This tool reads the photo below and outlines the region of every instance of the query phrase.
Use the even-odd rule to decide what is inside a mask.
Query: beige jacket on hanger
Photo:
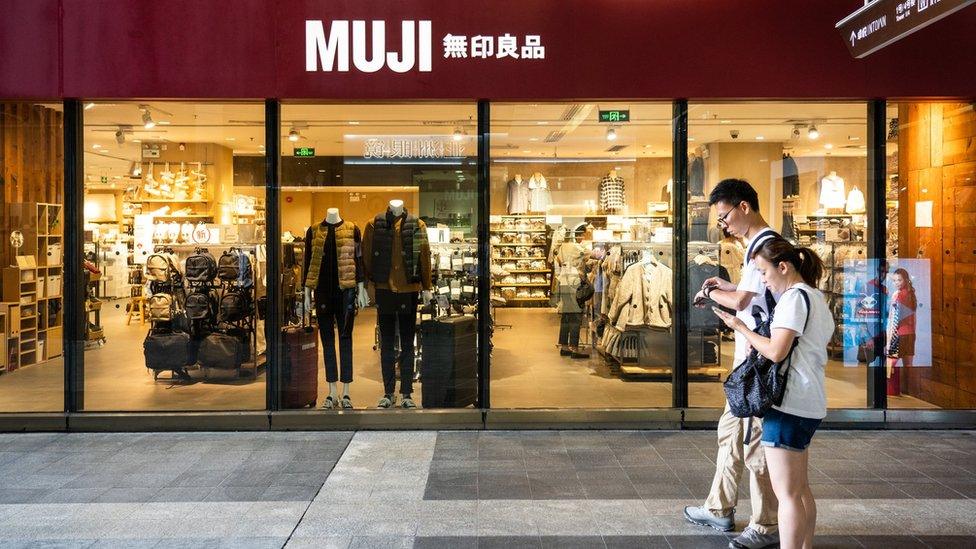
[[[611,323],[618,329],[623,331],[630,327],[670,328],[672,323],[672,301],[671,297],[673,273],[671,269],[661,263],[649,264],[637,263],[629,267],[617,287],[608,315]]]

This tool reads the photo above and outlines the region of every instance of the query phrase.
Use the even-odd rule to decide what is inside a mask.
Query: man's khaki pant
[[[727,404],[718,424],[717,435],[719,447],[716,462],[716,471],[710,491],[704,506],[717,516],[726,516],[736,508],[738,496],[738,488],[743,469],[743,465],[750,470],[750,496],[752,511],[749,525],[761,533],[772,533],[777,531],[777,500],[772,489],[763,449],[760,443],[762,435],[762,419],[752,418],[751,434],[749,445],[744,445],[749,419],[738,418],[732,415]]]

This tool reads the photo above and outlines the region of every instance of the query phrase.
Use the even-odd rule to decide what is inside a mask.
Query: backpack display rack
[[[251,255],[245,246],[186,246],[190,251],[181,268],[173,245],[156,251],[147,260],[145,277],[149,280],[151,327],[144,343],[146,365],[158,380],[160,372],[171,371],[174,379],[192,380],[188,370],[195,365],[204,373],[204,380],[209,379],[211,370],[234,371],[240,377],[246,372],[256,379],[258,367],[255,309],[256,305],[256,287]],[[213,254],[213,248],[223,250],[218,259]]]

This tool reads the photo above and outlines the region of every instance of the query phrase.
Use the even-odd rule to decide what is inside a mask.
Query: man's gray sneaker
[[[729,542],[729,549],[757,549],[779,547],[779,537],[778,533],[762,534],[751,527],[748,527],[738,536]]]
[[[723,517],[717,517],[710,511],[704,507],[692,506],[688,506],[684,508],[684,516],[688,522],[698,525],[707,526],[719,531],[728,532],[734,530],[734,511]]]

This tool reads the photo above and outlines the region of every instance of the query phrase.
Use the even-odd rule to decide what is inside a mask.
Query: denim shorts
[[[782,412],[775,409],[770,409],[763,415],[763,429],[761,441],[762,446],[781,448],[796,451],[804,451],[809,445],[814,434],[821,423],[821,419],[806,418]]]

